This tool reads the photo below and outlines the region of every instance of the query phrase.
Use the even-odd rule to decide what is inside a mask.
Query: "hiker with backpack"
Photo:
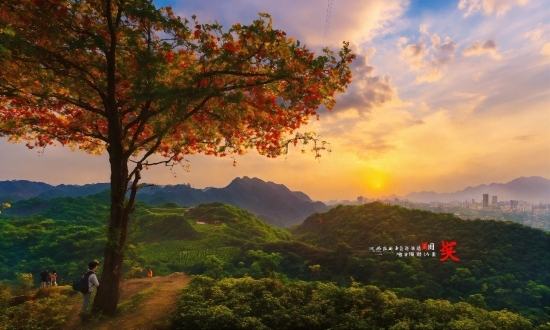
[[[99,287],[99,282],[95,273],[99,265],[98,261],[94,260],[88,264],[88,269],[79,282],[73,284],[73,289],[77,290],[82,292],[83,296],[83,301],[82,312],[86,311],[90,302],[91,294],[95,291],[95,287]]]
[[[49,271],[48,270],[44,270],[40,273],[41,283],[41,288],[44,288],[48,286]]]

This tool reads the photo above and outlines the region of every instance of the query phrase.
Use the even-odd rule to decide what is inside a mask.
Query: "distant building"
[[[485,208],[486,208],[490,205],[488,204],[489,202],[489,194],[483,194],[483,205],[481,205]]]
[[[357,205],[362,205],[364,202],[364,198],[363,196],[359,196],[358,198],[357,196]]]
[[[498,204],[497,197],[498,196],[492,196],[492,205],[495,206]]]
[[[519,201],[517,200],[510,200],[510,209],[517,209],[519,204]]]

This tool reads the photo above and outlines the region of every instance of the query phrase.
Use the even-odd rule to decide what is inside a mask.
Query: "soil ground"
[[[83,322],[78,312],[82,305],[82,298],[79,294],[72,299],[72,305],[71,313],[64,328],[69,330],[84,329],[90,329],[107,330],[111,329],[122,330],[160,330],[167,329],[169,325],[169,315],[175,309],[177,300],[181,290],[188,284],[190,277],[180,273],[175,273],[168,276],[125,280],[122,286],[122,291],[118,309],[119,315],[114,317],[100,320],[93,319],[88,322]]]

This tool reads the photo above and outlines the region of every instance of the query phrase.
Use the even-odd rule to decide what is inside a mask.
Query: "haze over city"
[[[232,167],[233,159],[196,155],[188,158],[192,171],[174,167],[175,176],[167,167],[154,167],[143,173],[143,181],[161,184],[190,183],[194,188],[227,186],[235,177],[248,176],[283,184],[293,190],[303,191],[316,200],[353,199],[361,195],[373,198],[394,194],[403,195],[415,191],[453,192],[471,186],[493,183],[505,183],[521,176],[539,176],[550,178],[550,26],[550,8],[545,1],[521,0],[404,1],[390,0],[360,1],[334,0],[327,16],[327,1],[238,1],[154,1],[159,6],[171,5],[180,16],[190,18],[195,13],[199,22],[218,21],[227,28],[234,23],[248,24],[264,11],[273,15],[274,27],[285,31],[319,53],[323,45],[337,51],[342,41],[349,41],[357,58],[353,65],[354,80],[347,92],[338,96],[336,106],[330,113],[321,108],[319,121],[314,120],[300,131],[314,131],[330,143],[331,154],[323,153],[319,161],[311,153],[300,153],[301,146],[291,148],[288,156],[269,160],[252,150],[247,155],[235,158],[238,166]],[[109,181],[108,155],[93,156],[60,147],[47,147],[40,155],[21,144],[11,144],[0,138],[0,180],[22,179],[57,184],[82,184]]]

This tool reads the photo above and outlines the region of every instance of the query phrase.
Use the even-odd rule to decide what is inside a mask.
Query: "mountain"
[[[460,191],[449,193],[437,193],[432,191],[414,192],[399,198],[402,198],[417,202],[422,202],[426,203],[436,201],[443,202],[462,201],[474,199],[478,202],[482,200],[483,194],[489,194],[489,196],[497,196],[498,201],[509,200],[522,200],[537,204],[541,202],[546,203],[550,203],[550,180],[539,176],[523,177],[517,178],[507,183],[492,183],[488,185],[485,184],[474,187],[468,187]]]
[[[30,198],[35,197],[42,193],[54,188],[54,187],[48,184],[40,182],[33,182],[25,180],[15,180],[11,181],[0,181],[0,202],[13,202]]]
[[[13,180],[11,181],[0,181],[0,201],[14,202],[31,198],[36,197],[44,199],[49,199],[57,197],[70,196],[72,197],[92,195],[109,189],[110,185],[109,183],[102,183],[79,185],[68,185],[62,184],[55,186],[40,182],[33,182],[25,180]]]
[[[324,211],[328,208],[321,202],[315,202],[302,192],[293,192],[284,185],[271,182],[266,182],[257,178],[244,177],[235,179],[225,188],[211,188],[207,190],[195,189],[184,185],[166,186],[152,193],[140,192],[136,198],[154,205],[159,205],[168,202],[174,202],[182,206],[195,206],[202,203],[220,202],[233,205],[249,211],[266,222],[279,227],[284,227],[296,224],[312,213]]]
[[[195,189],[186,184],[178,185],[162,186],[156,185],[140,189],[136,199],[154,205],[161,205],[166,203],[173,202],[181,206],[196,206],[203,203],[210,203],[219,202],[233,205],[249,211],[265,222],[281,227],[291,226],[299,223],[312,213],[324,211],[328,208],[321,202],[313,202],[304,192],[292,191],[283,185],[264,181],[257,178],[244,177],[235,179],[225,188]],[[72,197],[93,195],[110,188],[108,183],[87,184],[82,186],[74,185],[63,185],[54,186],[43,183],[20,180],[18,181],[0,181],[0,202],[13,202],[36,197],[46,200],[56,197]],[[35,210],[28,210],[27,215],[32,214]]]

